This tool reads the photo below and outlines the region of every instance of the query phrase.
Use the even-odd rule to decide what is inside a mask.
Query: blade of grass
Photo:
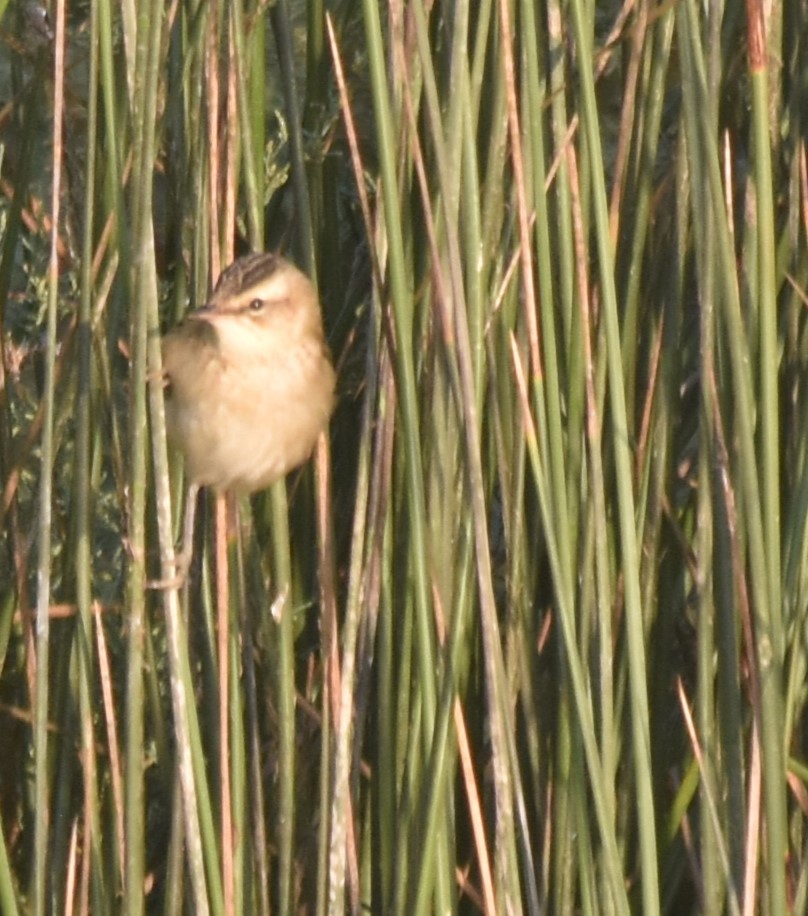
[[[652,784],[646,663],[644,642],[645,632],[638,575],[639,565],[629,443],[614,274],[613,253],[610,242],[607,206],[603,174],[597,167],[603,160],[593,84],[590,71],[583,67],[580,83],[583,127],[590,157],[595,166],[593,177],[593,200],[607,351],[610,404],[613,419],[611,444],[614,452],[625,602],[631,705],[631,727],[638,808],[640,858],[642,871],[643,910],[646,916],[654,916],[660,909],[654,801]],[[591,45],[582,5],[578,0],[572,0],[571,9],[574,35],[579,51],[585,61],[591,58]]]
[[[110,902],[107,892],[98,801],[96,746],[92,703],[95,677],[92,600],[92,504],[90,472],[91,460],[91,402],[93,370],[92,355],[92,318],[93,212],[96,174],[98,71],[98,15],[93,7],[91,22],[87,126],[87,147],[82,245],[81,290],[78,336],[78,370],[76,384],[75,524],[76,528],[75,569],[78,614],[76,631],[80,698],[81,741],[84,801],[83,843],[92,851],[90,864],[93,884],[93,911],[109,910]]]
[[[423,717],[421,728],[423,736],[432,736],[436,704],[434,644],[426,556],[426,534],[428,530],[424,491],[418,403],[413,352],[413,301],[403,235],[395,156],[395,133],[386,74],[384,51],[378,7],[373,0],[363,0],[362,8],[368,52],[371,87],[375,115],[382,188],[384,221],[389,252],[388,269],[395,342],[395,369],[406,487],[406,501],[412,540],[410,547],[413,579],[412,605],[415,614],[416,644]]]
[[[48,738],[50,621],[49,614],[51,591],[51,532],[53,484],[53,472],[55,460],[54,439],[55,367],[57,343],[57,310],[59,279],[58,241],[60,232],[60,210],[62,187],[62,140],[65,82],[64,78],[66,10],[64,0],[60,0],[56,5],[56,21],[54,55],[53,170],[51,185],[51,241],[48,274],[47,328],[43,396],[44,412],[42,429],[37,530],[36,667],[37,674],[34,698],[34,793],[33,808],[36,813],[34,833],[32,900],[33,911],[36,916],[43,916],[48,908],[48,873],[47,850],[50,827]]]
[[[700,157],[704,164],[718,246],[720,292],[732,373],[738,441],[740,481],[746,533],[749,539],[750,589],[756,624],[756,657],[761,691],[759,716],[762,751],[763,777],[766,795],[767,837],[771,866],[769,877],[769,900],[773,912],[783,912],[786,905],[784,868],[785,840],[785,812],[781,675],[783,637],[779,625],[780,606],[773,603],[772,588],[779,595],[779,587],[772,584],[768,576],[766,541],[760,492],[761,480],[754,438],[754,396],[750,374],[749,342],[742,324],[738,286],[728,229],[724,220],[718,217],[723,208],[718,158],[709,123],[705,123],[707,113],[704,69],[694,11],[689,1],[677,10],[677,25],[683,34],[685,51],[690,57],[691,82],[686,82],[685,102],[692,110],[688,141],[694,144],[690,160]]]

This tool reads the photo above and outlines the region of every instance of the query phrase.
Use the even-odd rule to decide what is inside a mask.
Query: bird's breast
[[[334,373],[321,341],[313,340],[255,346],[255,335],[246,336],[237,330],[223,332],[219,327],[217,343],[200,346],[196,339],[184,354],[180,345],[167,339],[164,361],[170,387],[167,403],[167,420],[170,436],[184,453],[189,474],[197,484],[249,492],[269,485],[307,459],[330,414],[333,399]]]

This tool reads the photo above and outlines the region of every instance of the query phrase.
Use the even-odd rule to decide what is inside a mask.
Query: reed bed
[[[761,4],[513,2],[160,2],[55,4],[47,22],[35,3],[0,4],[0,238],[0,514],[0,912],[5,913],[195,913],[780,914],[808,912],[808,769],[803,732],[808,664],[808,296],[805,75],[808,71],[807,0]],[[307,467],[248,502],[204,501],[190,574],[182,588],[154,585],[171,575],[185,498],[181,462],[166,446],[159,334],[207,296],[221,269],[247,249],[282,250],[317,280],[340,383],[330,434]]]

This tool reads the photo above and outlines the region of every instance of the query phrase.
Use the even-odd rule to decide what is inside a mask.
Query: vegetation
[[[225,0],[55,3],[49,24],[34,0],[1,0],[0,145],[0,485],[0,912],[17,913],[586,913],[803,913],[808,911],[806,712],[808,659],[808,382],[806,94],[808,2],[586,4],[584,0],[412,3]],[[245,249],[280,248],[317,279],[341,388],[330,436],[309,467],[242,505],[206,497],[186,584],[167,588],[183,516],[182,466],[166,449],[159,334],[206,297],[221,268]]]

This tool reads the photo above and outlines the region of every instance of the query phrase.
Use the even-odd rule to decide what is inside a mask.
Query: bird
[[[166,423],[168,436],[183,455],[188,478],[198,486],[207,486],[220,493],[248,494],[266,488],[308,459],[319,435],[326,427],[333,409],[336,376],[325,337],[317,292],[311,280],[287,259],[273,253],[253,253],[235,260],[221,275],[209,300],[163,337],[162,359],[166,390]]]
[[[164,335],[162,342],[162,367],[165,390],[165,414],[168,439],[182,454],[189,483],[182,549],[176,558],[177,576],[162,583],[167,588],[181,584],[191,563],[194,510],[199,487],[207,487],[220,495],[246,495],[267,488],[309,459],[320,433],[326,429],[334,406],[336,376],[324,331],[318,295],[312,281],[291,262],[274,253],[252,253],[239,258],[223,271],[208,301]]]

